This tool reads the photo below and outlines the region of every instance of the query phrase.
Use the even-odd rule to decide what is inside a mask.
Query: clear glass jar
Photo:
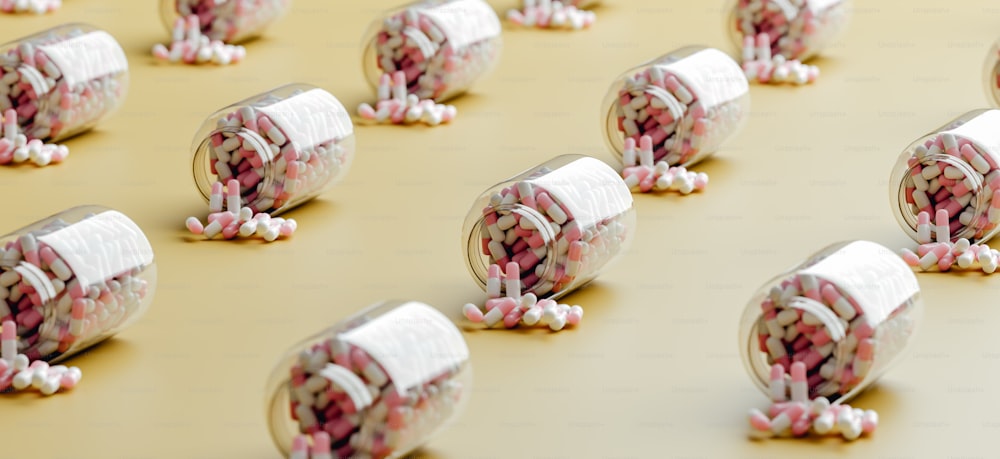
[[[238,43],[260,35],[263,31],[287,13],[292,0],[160,0],[160,18],[167,31],[172,33],[176,19],[195,15],[199,17],[201,28],[201,34],[212,40],[218,40],[228,43]]]
[[[412,301],[387,301],[372,306],[293,346],[280,361],[270,376],[266,391],[265,410],[272,439],[285,457],[289,454],[294,436],[322,431],[329,433],[335,457],[398,458],[419,447],[459,417],[471,395],[472,370],[467,346],[461,333],[447,317],[426,304]]]
[[[601,114],[606,143],[621,160],[626,137],[634,138],[638,145],[640,136],[649,135],[653,138],[655,162],[665,161],[672,166],[689,166],[713,154],[729,138],[737,133],[745,123],[750,106],[749,83],[740,66],[721,50],[700,46],[690,46],[678,49],[628,70],[612,83],[605,97]]]
[[[370,25],[362,40],[362,66],[369,85],[375,91],[382,74],[402,71],[406,74],[407,92],[423,99],[432,99],[441,102],[463,93],[477,80],[491,71],[499,61],[502,45],[500,21],[491,6],[483,0],[424,0],[407,4],[384,13]]]
[[[974,243],[983,242],[995,236],[1000,229],[1000,213],[990,211],[994,192],[1000,189],[1000,114],[1000,110],[981,109],[968,112],[915,141],[901,153],[892,171],[889,184],[891,209],[901,227],[912,238],[917,241],[917,220],[920,212],[925,210],[934,221],[938,209],[945,209],[949,215],[951,237],[953,241],[963,237]]]
[[[18,124],[22,133],[30,139],[56,142],[93,128],[97,123],[117,110],[125,100],[129,81],[128,65],[124,51],[115,39],[106,32],[86,24],[66,24],[3,44],[0,49],[0,111],[15,109],[18,115]]]
[[[788,375],[791,361],[802,361],[806,364],[810,398],[824,396],[835,402],[845,402],[869,386],[897,360],[911,339],[922,312],[923,304],[915,275],[896,253],[880,245],[866,241],[836,243],[821,250],[800,264],[765,283],[748,302],[741,319],[738,343],[745,368],[759,389],[768,395],[771,366],[780,362]]]
[[[250,207],[255,212],[264,212],[276,215],[311,199],[343,180],[349,170],[355,151],[355,137],[350,115],[339,101],[327,91],[308,84],[289,84],[246,99],[215,112],[203,123],[193,141],[193,174],[196,185],[207,203],[210,197],[212,184],[217,181],[225,183],[234,178],[240,181],[241,205]]]
[[[28,355],[30,360],[42,359],[52,362],[59,362],[123,330],[144,314],[153,298],[156,284],[156,267],[152,249],[142,230],[131,220],[120,212],[100,206],[82,206],[69,209],[19,229],[0,238],[0,320],[17,320],[18,352]]]
[[[726,27],[732,41],[738,49],[742,49],[744,36],[749,35],[756,37],[761,33],[768,33],[771,43],[771,52],[773,56],[781,55],[790,60],[795,59],[803,61],[817,55],[846,29],[851,10],[849,2],[845,0],[729,0],[729,7],[725,9]]]
[[[580,155],[565,155],[554,158],[489,188],[477,198],[466,218],[463,229],[463,256],[470,272],[481,288],[486,289],[489,265],[498,264],[504,273],[508,262],[519,263],[522,293],[533,293],[540,298],[558,298],[596,278],[601,271],[628,249],[634,234],[636,221],[631,192],[616,171],[600,160]]]
[[[993,43],[988,53],[984,65],[984,87],[990,104],[996,107],[1000,107],[1000,38]]]

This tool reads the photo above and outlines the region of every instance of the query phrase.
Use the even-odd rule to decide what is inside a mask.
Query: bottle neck
[[[917,239],[918,217],[921,212],[928,212],[933,225],[937,210],[948,209],[950,222],[956,222],[951,233],[951,239],[966,238],[972,241],[984,239],[983,235],[990,198],[983,176],[965,159],[944,153],[934,153],[919,157],[915,155],[910,158],[909,165],[898,182],[897,192],[898,212],[913,238]],[[956,170],[960,178],[950,178]]]
[[[556,233],[546,217],[536,209],[522,204],[501,204],[494,206],[489,206],[479,218],[469,232],[466,251],[468,264],[476,280],[484,290],[487,286],[489,265],[500,264],[501,271],[505,271],[507,262],[517,261],[520,267],[522,283],[521,294],[534,293],[540,298],[551,296],[558,269],[557,260],[560,248]],[[501,229],[510,218],[517,222],[507,229]],[[520,232],[525,236],[507,237],[511,231]]]
[[[270,212],[276,199],[284,191],[276,189],[276,175],[281,168],[280,155],[273,151],[268,143],[261,135],[254,131],[241,126],[233,127],[228,126],[210,132],[196,149],[193,161],[193,172],[196,184],[206,201],[210,198],[212,184],[217,181],[225,185],[231,180],[236,179],[240,184],[241,205],[252,208],[256,212]]]

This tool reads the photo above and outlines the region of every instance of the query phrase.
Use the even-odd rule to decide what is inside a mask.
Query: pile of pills
[[[114,239],[104,240],[99,244],[74,245],[70,255],[75,263],[62,258],[59,246],[71,244],[78,235],[71,227],[68,233],[61,232],[69,226],[61,220],[56,220],[43,228],[28,232],[4,245],[0,252],[0,266],[6,267],[0,276],[0,320],[17,322],[18,352],[22,352],[31,360],[52,360],[72,349],[79,349],[100,340],[130,320],[133,314],[138,312],[147,294],[148,282],[140,276],[145,268],[141,265],[94,280],[94,267],[89,265],[104,257],[122,258],[114,253],[124,250],[121,245],[128,241]],[[108,229],[114,221],[103,221],[94,224],[101,229]],[[79,280],[77,268],[86,270],[84,281]],[[51,246],[44,241],[58,242],[58,246]]]
[[[33,37],[10,49],[0,60],[0,110],[15,109],[18,116],[18,124],[28,139],[46,140],[63,138],[90,128],[101,118],[116,109],[124,99],[127,85],[127,61],[123,51],[113,37],[102,31],[89,31],[79,26],[71,25],[53,29],[46,35]]]
[[[631,138],[626,138],[623,153],[623,160],[625,167],[622,172],[622,176],[627,186],[633,191],[645,192],[672,190],[686,195],[696,191],[702,191],[708,185],[708,174],[689,171],[683,167],[670,166],[666,161],[659,161],[653,164],[653,145],[651,136],[641,136],[637,152],[635,140]]]
[[[669,165],[683,165],[690,164],[713,152],[702,147],[715,144],[736,130],[743,118],[744,112],[739,98],[715,102],[703,101],[698,92],[684,82],[685,76],[676,75],[668,67],[653,65],[641,70],[624,80],[624,84],[617,89],[617,98],[612,106],[617,120],[617,131],[639,143],[641,136],[650,136],[653,143],[653,162],[665,161]],[[715,51],[710,51],[704,59],[714,59]],[[739,69],[734,66],[740,80]]]
[[[279,236],[290,237],[297,228],[297,222],[293,219],[285,219],[278,217],[272,217],[266,213],[259,213],[255,215],[250,207],[241,207],[240,193],[240,183],[236,180],[230,180],[225,188],[226,211],[222,211],[224,192],[222,182],[215,182],[211,191],[207,224],[202,223],[197,217],[191,216],[186,220],[185,225],[190,232],[197,235],[204,235],[206,239],[211,239],[221,234],[224,239],[234,239],[238,237],[249,237],[258,236],[269,242],[274,242]]]
[[[541,298],[557,294],[577,285],[577,277],[588,279],[587,275],[617,255],[628,237],[624,213],[582,224],[577,221],[569,206],[555,198],[544,188],[527,180],[522,180],[502,189],[490,197],[490,205],[483,209],[484,224],[480,232],[481,253],[489,259],[489,264],[495,264],[506,269],[512,261],[518,268],[518,277],[506,272],[507,278],[520,277],[520,283],[504,283],[508,286],[517,286],[521,291],[530,292]],[[543,175],[548,171],[542,170],[537,175]]]
[[[2,325],[2,336],[0,342],[2,349],[0,357],[0,392],[25,390],[30,387],[36,389],[43,395],[52,395],[60,389],[71,389],[77,385],[83,376],[79,368],[60,365],[51,366],[43,360],[36,360],[29,363],[29,356],[17,352],[18,345],[16,332],[18,325],[13,321],[4,321]]]
[[[408,8],[383,20],[382,26],[373,40],[377,67],[381,72],[392,74],[403,72],[407,93],[414,94],[420,99],[444,100],[467,89],[473,81],[491,69],[498,59],[501,45],[499,20],[490,6],[481,0],[459,0],[447,2],[429,2]]]
[[[995,272],[1000,264],[1000,252],[983,243],[973,244],[966,238],[960,238],[952,243],[951,238],[949,214],[946,209],[939,209],[936,213],[933,227],[934,241],[931,240],[932,228],[930,216],[927,212],[919,212],[918,217],[917,232],[919,245],[916,252],[906,248],[901,250],[901,256],[908,265],[923,271],[937,270],[943,272],[948,271],[957,266],[962,269],[980,267],[984,273],[991,274]],[[993,203],[1000,205],[1000,190],[994,193]],[[1000,208],[991,208],[990,217],[1000,213]]]
[[[992,155],[968,140],[946,132],[935,136],[914,148],[907,162],[910,168],[910,175],[903,180],[903,192],[906,206],[914,216],[922,212],[936,216],[941,209],[946,212],[948,229],[953,238],[962,236],[972,240],[981,240],[1000,224],[1000,177],[1000,168]],[[949,156],[952,164],[934,159]],[[978,213],[976,206],[982,206],[990,211]],[[962,163],[970,167],[955,167]]]
[[[751,436],[755,438],[786,437],[790,436],[801,437],[811,432],[818,435],[841,434],[844,439],[853,441],[863,434],[872,434],[877,427],[879,414],[872,410],[863,410],[844,404],[831,405],[828,399],[820,397],[810,400],[808,396],[806,365],[800,361],[791,364],[790,375],[785,374],[785,367],[780,364],[772,365],[769,388],[773,402],[766,414],[755,408],[750,410],[749,421],[751,428]],[[790,381],[785,380],[790,376]]]
[[[420,100],[416,94],[407,94],[406,75],[400,71],[395,73],[390,77],[389,73],[381,75],[377,91],[378,101],[374,107],[366,103],[359,104],[358,113],[362,120],[380,123],[403,124],[410,124],[421,122],[431,126],[435,126],[452,121],[457,114],[457,108],[452,105],[437,104],[431,99]]]
[[[490,266],[488,270],[487,291],[488,299],[485,305],[485,311],[472,303],[464,305],[463,313],[468,320],[475,323],[483,323],[488,327],[493,327],[502,322],[505,328],[513,328],[521,324],[528,326],[540,325],[547,326],[554,331],[562,330],[566,325],[578,325],[583,318],[583,308],[578,305],[559,304],[551,299],[538,299],[534,293],[521,294],[520,288],[521,280],[519,263],[508,262],[505,272],[501,272],[501,267],[495,264]],[[501,297],[501,284],[505,285],[507,296]]]
[[[559,0],[523,0],[522,9],[512,9],[507,12],[507,20],[518,26],[544,28],[580,30],[591,26],[596,20],[595,12],[578,9],[574,1],[568,0],[565,3]]]
[[[795,59],[789,60],[782,54],[772,55],[769,34],[761,33],[755,38],[749,35],[745,36],[742,51],[743,69],[748,81],[764,84],[770,83],[774,84],[791,83],[797,85],[802,85],[815,82],[820,72],[818,66],[806,65]]]
[[[173,4],[173,11],[181,17],[197,16],[201,34],[206,36],[211,40],[217,40],[227,43],[233,43],[252,36],[277,19],[287,11],[291,0],[162,0]]]
[[[202,34],[198,16],[191,15],[184,18],[176,19],[172,33],[172,42],[168,47],[162,44],[156,44],[152,49],[152,54],[157,61],[175,63],[182,62],[188,64],[204,64],[211,63],[221,65],[235,64],[243,60],[247,53],[243,46],[225,44],[222,40],[210,39],[208,35]]]
[[[357,457],[386,458],[398,450],[406,451],[449,418],[456,407],[464,389],[456,376],[460,371],[459,367],[449,368],[405,391],[398,391],[391,376],[374,357],[359,347],[333,336],[302,351],[291,370],[291,381],[289,385],[292,419],[297,420],[299,431],[313,436],[313,453],[327,454],[331,450],[337,458]],[[293,445],[293,457],[296,450],[302,455],[302,440]]]
[[[49,12],[53,12],[60,8],[62,4],[62,0],[0,0],[0,11],[7,13],[21,13],[30,12],[36,14],[44,14]]]
[[[69,153],[68,146],[44,143],[38,139],[33,139],[29,141],[25,135],[21,133],[18,124],[17,112],[13,109],[7,109],[3,117],[3,135],[0,139],[0,164],[17,164],[30,161],[37,166],[43,166],[60,163],[65,160]]]
[[[762,315],[756,326],[758,348],[765,353],[768,365],[779,364],[788,369],[793,362],[803,362],[808,372],[808,385],[810,396],[834,396],[847,394],[867,377],[879,345],[891,347],[908,337],[910,331],[905,320],[889,320],[876,324],[865,309],[841,288],[812,274],[800,273],[785,280],[773,288],[761,303]],[[880,330],[876,337],[876,327]]]
[[[208,137],[210,172],[217,177],[217,183],[226,183],[235,178],[239,186],[240,197],[253,213],[274,213],[309,198],[347,170],[353,152],[344,146],[345,137],[324,133],[318,139],[311,139],[308,131],[299,139],[291,137],[289,132],[301,132],[306,123],[296,117],[295,113],[307,113],[307,107],[297,110],[295,106],[285,108],[289,111],[279,113],[290,126],[288,131],[283,124],[270,117],[268,107],[283,102],[277,96],[269,95],[250,105],[235,109],[218,118],[216,129]],[[286,101],[302,95],[301,104],[314,103],[318,105],[328,103],[327,99],[313,99],[324,94],[310,91],[292,93]]]
[[[769,54],[781,55],[790,60],[797,59],[806,59],[817,52],[837,35],[845,23],[849,13],[845,0],[738,0],[734,8],[733,19],[735,31],[743,37],[757,37],[762,33],[766,34]]]

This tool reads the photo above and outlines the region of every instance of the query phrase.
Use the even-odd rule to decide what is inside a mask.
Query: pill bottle
[[[824,396],[835,402],[847,401],[872,384],[901,354],[911,339],[922,312],[923,304],[915,275],[896,253],[880,245],[867,241],[838,242],[819,251],[800,264],[765,283],[751,298],[742,315],[739,332],[739,347],[744,366],[759,389],[768,395],[772,364],[781,363],[788,375],[791,362],[803,360],[806,364],[810,398]]]
[[[376,304],[294,345],[281,359],[269,378],[265,400],[265,410],[272,439],[279,450],[287,457],[295,435],[329,432],[335,457],[400,458],[425,443],[433,436],[443,430],[461,414],[471,394],[472,371],[467,346],[461,333],[448,318],[429,305],[419,302],[394,300]]]
[[[889,185],[890,205],[898,223],[911,238],[917,241],[917,220],[920,212],[928,212],[930,219],[935,220],[937,210],[944,209],[948,211],[951,239],[967,238],[973,243],[987,241],[1000,231],[1000,211],[990,211],[991,207],[1000,207],[1000,200],[993,194],[1000,189],[1000,131],[1000,110],[979,109],[967,112],[910,144],[901,154],[892,170]]]
[[[504,273],[509,262],[519,263],[522,293],[533,293],[539,298],[556,299],[596,278],[600,272],[627,250],[633,238],[636,220],[631,192],[616,171],[600,160],[582,155],[563,155],[552,159],[490,187],[477,198],[465,219],[462,242],[463,255],[470,273],[482,289],[486,290],[489,266],[497,263]]]
[[[672,166],[689,166],[713,154],[728,139],[738,132],[745,123],[750,106],[749,84],[740,66],[729,56],[717,49],[689,45],[627,70],[612,83],[605,97],[601,112],[606,144],[621,159],[626,138],[633,138],[638,145],[640,137],[647,135],[652,138],[654,147],[654,162],[665,161]]]
[[[805,61],[818,54],[835,40],[846,28],[851,10],[850,2],[846,0],[730,0],[727,8],[723,10],[727,29],[731,39],[738,49],[742,47],[745,35],[756,37],[762,33],[767,33],[771,44],[771,52],[773,56],[781,55],[788,60]]]
[[[201,27],[201,34],[212,40],[217,40],[227,43],[239,43],[258,36],[268,27],[286,14],[290,7],[291,0],[160,0],[160,18],[168,32],[172,32],[177,19],[193,15],[198,16]]]
[[[93,128],[97,123],[117,110],[125,99],[129,81],[128,64],[123,49],[111,35],[90,25],[80,24],[66,24],[0,45],[0,73],[0,110],[16,109],[20,131],[29,139],[56,142]]]
[[[250,207],[255,212],[264,212],[276,215],[311,199],[343,180],[349,169],[355,153],[355,138],[350,115],[339,101],[327,91],[307,84],[289,84],[251,97],[219,110],[206,119],[193,140],[193,175],[197,187],[206,201],[210,198],[212,184],[218,181],[226,185],[229,180],[236,179],[240,182],[241,205]]]
[[[82,206],[69,209],[19,229],[0,238],[0,319],[17,321],[18,351],[27,355],[30,360],[61,361],[123,330],[144,314],[152,300],[156,284],[156,267],[151,246],[141,229],[125,215],[117,211],[99,206]]]
[[[362,40],[362,67],[370,87],[376,91],[381,74],[402,71],[406,77],[408,93],[417,95],[421,99],[431,99],[441,102],[463,93],[477,80],[491,71],[499,61],[502,45],[500,21],[491,6],[483,0],[425,0],[411,3],[384,13],[370,25]]]
[[[995,107],[1000,107],[1000,38],[993,43],[988,53],[984,65],[984,85],[988,100],[991,105]]]

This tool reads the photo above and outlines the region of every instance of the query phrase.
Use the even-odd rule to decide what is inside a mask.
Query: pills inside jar
[[[291,0],[160,0],[161,19],[167,31],[172,31],[178,18],[196,17],[201,34],[212,40],[217,40],[227,43],[237,43],[258,36],[269,26],[286,14],[291,4]]]
[[[540,298],[557,298],[589,282],[628,248],[634,234],[635,214],[631,193],[616,171],[597,159],[576,155],[565,155],[553,159],[489,188],[474,202],[463,227],[463,250],[469,271],[482,288],[486,289],[489,276],[488,267],[495,264],[506,270],[511,261],[519,267],[518,281],[504,271],[507,280],[519,284],[520,292],[533,294]]]
[[[193,168],[195,183],[205,200],[209,201],[215,182],[225,186],[231,178],[238,181],[240,207],[249,207],[252,213],[278,214],[309,200],[341,181],[347,174],[355,152],[354,130],[349,114],[340,102],[327,91],[305,84],[290,84],[249,98],[218,111],[209,117],[195,136],[193,147]]]
[[[990,211],[995,207],[1000,208],[1000,167],[1000,130],[1000,110],[975,110],[963,114],[914,142],[901,153],[891,173],[889,188],[892,211],[901,227],[910,237],[919,242],[918,217],[922,212],[937,219],[937,213],[944,210],[951,241],[966,238],[972,243],[985,242],[1000,232],[1000,211]]]
[[[850,13],[849,2],[845,0],[733,0],[728,10],[727,25],[733,44],[738,47],[742,46],[746,37],[756,38],[763,34],[770,49],[770,55],[776,56],[780,55],[789,60],[805,61],[819,53],[833,42],[846,27]]]
[[[122,213],[97,206],[89,206],[70,209],[0,238],[0,320],[16,321],[17,351],[24,354],[31,360],[59,361],[115,334],[136,321],[145,311],[151,302],[156,281],[156,272],[152,248],[140,228]]]
[[[15,109],[18,116],[18,125],[27,138],[55,142],[93,128],[98,122],[117,110],[123,102],[128,88],[128,64],[123,50],[114,38],[106,32],[84,24],[67,24],[7,43],[0,48],[0,110]]]
[[[872,242],[856,241],[834,244],[818,252],[799,265],[765,284],[751,299],[742,316],[739,342],[745,367],[761,390],[768,395],[772,365],[779,364],[786,370],[798,362],[803,362],[809,398],[826,397],[832,401],[846,401],[868,387],[899,357],[911,338],[922,310],[919,286],[911,269],[893,251]]]
[[[383,73],[393,74],[398,71],[404,72],[408,94],[414,94],[420,99],[430,99],[440,102],[467,91],[475,81],[492,70],[498,62],[502,45],[500,21],[490,5],[483,0],[428,0],[411,3],[388,13],[373,22],[362,43],[363,49],[362,64],[369,86],[375,91]]]
[[[423,444],[457,418],[470,396],[471,372],[469,352],[461,333],[445,316],[429,305],[413,301],[391,301],[375,305],[294,346],[273,371],[268,387],[266,405],[272,438],[283,454],[302,451],[304,434],[329,442],[320,451],[332,451],[336,457],[401,457]]]
[[[749,109],[749,84],[739,65],[723,52],[716,49],[694,46],[677,50],[628,70],[612,83],[605,98],[601,114],[606,143],[616,154],[623,155],[627,138],[638,144],[643,136],[649,136],[653,146],[653,163],[664,161],[670,166],[689,166],[715,153],[724,142],[735,134],[744,125]]]

